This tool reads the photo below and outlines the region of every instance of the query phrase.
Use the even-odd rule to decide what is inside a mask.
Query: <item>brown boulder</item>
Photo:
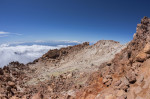
[[[140,52],[136,57],[136,61],[141,62],[145,61],[147,57],[147,54],[143,52]]]
[[[130,71],[129,71],[126,76],[130,84],[131,83],[132,84],[136,82],[136,76],[134,72]]]

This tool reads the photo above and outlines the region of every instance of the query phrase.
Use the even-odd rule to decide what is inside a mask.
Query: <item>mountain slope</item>
[[[87,74],[92,73],[92,72],[97,70],[99,65],[103,63],[103,62],[110,61],[114,56],[117,53],[123,48],[126,46],[121,45],[117,42],[113,41],[99,41],[94,45],[90,46],[86,43],[81,44],[83,45],[78,45],[71,48],[71,50],[68,46],[68,48],[64,48],[60,49],[62,51],[56,50],[52,50],[47,53],[41,57],[34,65],[28,66],[32,69],[37,70],[32,74],[36,76],[37,77],[33,79],[33,82],[31,79],[31,83],[37,81],[37,79],[41,80],[41,81],[50,79],[49,78],[49,76],[58,76],[65,73],[70,72],[70,73],[75,72],[81,73],[84,74],[84,73]],[[69,51],[68,49],[69,48]],[[66,54],[63,54],[64,53]]]
[[[97,71],[100,65],[105,62],[110,61],[114,58],[115,54],[121,51],[126,45],[122,45],[118,42],[110,40],[111,41],[104,40],[100,40],[102,41],[99,41],[95,44],[90,46],[88,42],[81,44],[64,48],[59,49],[61,50],[54,49],[56,50],[51,50],[49,51],[40,58],[31,63],[29,63],[26,65],[21,64],[17,62],[13,62],[9,64],[9,66],[3,68],[2,73],[3,71],[2,76],[5,77],[5,76],[11,78],[9,83],[8,82],[8,80],[2,80],[2,86],[3,84],[7,85],[3,87],[1,88],[3,89],[0,96],[9,98],[13,96],[16,97],[20,97],[20,98],[24,97],[28,98],[35,97],[37,96],[33,94],[39,93],[38,92],[43,95],[44,99],[48,99],[46,98],[50,97],[53,99],[60,98],[64,98],[71,93],[73,94],[74,96],[76,91],[82,88],[87,85],[86,83],[88,79],[93,72]],[[8,84],[11,83],[15,84],[12,87]],[[6,86],[7,86],[11,89],[8,92]],[[9,96],[7,95],[9,92]]]
[[[77,93],[77,99],[83,99],[81,98],[88,99],[149,99],[150,97],[149,93],[150,89],[149,87],[150,83],[149,75],[150,71],[149,72],[150,56],[150,31],[149,33],[150,27],[150,19],[146,17],[145,17],[141,20],[141,24],[137,24],[137,30],[132,41],[127,45],[127,48],[123,49],[120,53],[116,55],[114,59],[109,63],[111,65],[107,65],[107,63],[101,64],[104,65],[100,67],[103,67],[99,69],[99,71],[94,73],[89,80],[89,86],[83,89]]]

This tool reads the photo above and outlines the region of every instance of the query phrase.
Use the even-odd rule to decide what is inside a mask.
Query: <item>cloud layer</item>
[[[19,61],[21,63],[27,64],[25,63],[31,62],[36,59],[40,57],[49,50],[52,49],[60,48],[62,47],[66,47],[66,45],[49,46],[41,45],[22,45],[14,46],[10,46],[6,44],[4,44],[0,46],[0,67],[4,67],[3,66],[8,64],[13,61]]]

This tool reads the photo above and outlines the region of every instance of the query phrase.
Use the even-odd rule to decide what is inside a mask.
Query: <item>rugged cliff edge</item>
[[[141,24],[137,24],[137,30],[132,41],[126,45],[122,45],[118,42],[110,40],[103,40],[99,41],[95,44],[90,46],[88,42],[74,46],[59,49],[51,50],[49,51],[40,58],[31,63],[26,64],[28,65],[21,64],[17,62],[13,62],[6,66],[2,69],[0,69],[0,95],[1,99],[149,99],[150,95],[149,93],[150,89],[149,87],[150,83],[150,78],[149,76],[150,72],[149,68],[150,60],[150,18],[145,17],[141,20]]]

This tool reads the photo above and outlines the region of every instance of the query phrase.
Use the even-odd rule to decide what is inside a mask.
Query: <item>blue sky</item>
[[[150,1],[146,0],[0,0],[0,43],[5,42],[25,41],[48,40],[68,40],[75,41],[73,40],[80,41],[89,41],[93,42],[104,39],[109,40],[114,40],[122,42],[120,43],[125,43],[132,40],[133,35],[136,31],[136,26],[144,16],[150,16],[149,9],[150,11]]]

